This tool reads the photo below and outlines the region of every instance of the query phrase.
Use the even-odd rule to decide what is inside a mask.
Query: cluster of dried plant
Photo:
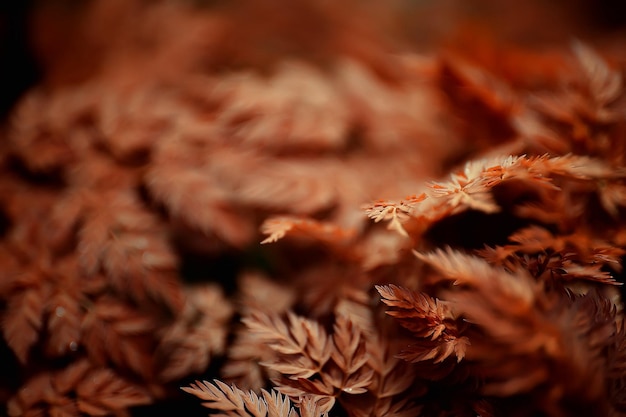
[[[84,6],[79,19],[43,8],[38,23],[52,40],[34,32],[46,70],[43,79],[16,104],[3,128],[0,149],[0,323],[0,398],[10,416],[120,415],[163,400],[190,401],[197,397],[218,416],[304,416],[626,416],[626,334],[621,289],[626,241],[626,90],[623,58],[578,42],[542,54],[512,49],[507,57],[523,64],[515,71],[447,48],[417,56],[381,36],[387,14],[319,0],[303,1],[285,8],[286,17],[270,19],[272,7],[254,2],[202,9],[177,2],[101,1]],[[66,54],[56,54],[54,40],[71,41]],[[237,260],[232,272],[220,267],[224,259]],[[530,70],[534,61],[545,71]],[[106,26],[117,21],[115,34]]]

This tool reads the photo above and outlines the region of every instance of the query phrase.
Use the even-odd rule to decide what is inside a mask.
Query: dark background
[[[575,37],[598,39],[612,38],[612,42],[623,42],[626,46],[626,0],[529,0],[521,2],[488,0],[395,0],[389,2],[397,16],[398,25],[406,38],[411,42],[422,45],[454,35],[459,26],[468,25],[491,33],[498,38],[522,44],[534,44],[563,42]],[[54,8],[52,19],[59,17],[59,11],[76,15],[76,11],[92,0],[0,0],[0,117],[4,117],[23,91],[35,83],[45,70],[35,53],[32,43],[33,16]],[[213,0],[193,0],[209,6],[221,2]],[[139,0],[148,3],[155,0]]]

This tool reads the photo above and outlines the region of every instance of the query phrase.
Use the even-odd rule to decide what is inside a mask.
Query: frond
[[[587,80],[589,87],[589,91],[596,104],[600,106],[606,106],[616,100],[623,92],[623,79],[619,71],[610,68],[606,61],[595,51],[590,47],[584,43],[579,41],[572,42],[572,48],[579,65],[583,72]]]
[[[205,381],[197,381],[188,387],[181,387],[182,390],[197,397],[205,402],[202,405],[206,407],[227,412],[231,411],[235,411],[234,415],[248,415],[245,412],[244,392],[234,386],[230,387],[221,381],[215,380],[215,384]]]
[[[212,284],[191,286],[186,288],[187,301],[185,309],[175,322],[166,328],[159,336],[159,344],[155,352],[159,378],[163,381],[172,381],[191,374],[199,374],[205,371],[212,357],[224,353],[228,332],[227,326],[233,313],[233,308],[226,300],[220,288]]]
[[[408,197],[402,200],[396,202],[392,201],[379,200],[374,202],[369,205],[364,206],[367,216],[377,223],[381,221],[388,221],[388,229],[396,231],[401,235],[407,237],[409,236],[402,223],[408,219],[418,204],[427,198],[426,193]]]
[[[266,343],[277,353],[282,356],[266,364],[273,369],[294,379],[301,378],[308,378],[319,372],[331,356],[332,350],[328,349],[329,339],[325,331],[318,323],[288,312],[287,322],[280,318],[262,313],[256,313],[242,320],[249,329],[258,338]]]
[[[393,285],[375,287],[381,295],[383,302],[393,308],[386,313],[397,319],[402,326],[406,328],[416,337],[416,341],[398,356],[404,359],[413,362],[432,360],[435,364],[443,361],[454,353],[459,363],[465,355],[465,347],[470,343],[466,336],[462,336],[463,327],[456,322],[456,318],[447,303],[432,298],[426,294],[413,291]]]
[[[44,323],[43,313],[48,295],[47,288],[40,284],[26,288],[12,296],[7,306],[7,310],[2,317],[2,330],[4,338],[10,347],[18,357],[22,363],[26,363],[30,354],[30,350],[39,339],[39,335]]]
[[[216,128],[221,134],[230,136],[242,146],[253,148],[263,147],[268,150],[277,152],[295,149],[307,149],[315,151],[332,150],[342,147],[346,140],[350,114],[344,102],[344,98],[337,91],[332,79],[315,68],[302,62],[282,62],[269,80],[249,72],[222,77],[213,90],[211,99],[222,101],[222,107],[216,122]]]
[[[153,371],[152,340],[153,332],[159,328],[157,318],[133,307],[131,304],[109,297],[102,297],[95,302],[90,310],[84,315],[81,328],[82,332],[82,342],[90,359],[97,364],[106,365],[110,361],[124,369],[128,369],[144,377],[152,377]]]
[[[223,411],[218,416],[265,417],[296,417],[297,414],[291,404],[289,398],[273,391],[271,393],[263,390],[261,397],[251,391],[246,393],[235,386],[230,386],[216,379],[213,383],[206,381],[197,381],[188,387],[181,387],[182,390],[197,397],[205,402],[201,404],[208,408]]]
[[[334,324],[333,339],[334,348],[331,356],[334,362],[341,371],[341,378],[334,379],[331,383],[333,386],[349,394],[359,394],[367,392],[368,388],[372,384],[373,371],[366,366],[368,359],[366,344],[367,343],[361,330],[346,316],[338,316]]]
[[[286,236],[297,237],[305,237],[328,244],[338,246],[346,244],[353,240],[355,236],[355,230],[351,229],[346,229],[331,223],[317,221],[312,219],[287,216],[275,217],[266,220],[261,227],[262,233],[269,236],[261,242],[261,244],[272,243],[278,241]]]
[[[81,384],[76,387],[77,405],[82,412],[93,415],[105,415],[134,406],[151,403],[151,398],[143,388],[128,381],[122,378],[109,369],[94,369],[87,374]]]

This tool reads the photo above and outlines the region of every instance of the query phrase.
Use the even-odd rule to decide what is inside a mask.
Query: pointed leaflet
[[[41,283],[36,283],[23,289],[12,296],[2,317],[2,329],[3,335],[6,341],[22,363],[26,363],[28,359],[30,350],[40,337],[40,332],[43,325],[43,314],[49,289]]]
[[[156,350],[156,363],[158,367],[158,375],[160,380],[167,381],[178,379],[190,374],[198,374],[204,372],[213,356],[222,353],[225,347],[228,330],[227,325],[232,313],[232,307],[227,301],[221,289],[214,284],[188,286],[186,290],[187,299],[185,309],[179,317],[159,335],[159,344]]]
[[[113,370],[104,368],[91,370],[84,379],[76,388],[77,401],[78,407],[82,412],[93,415],[106,415],[125,410],[133,406],[148,404],[152,401],[150,396],[145,389],[117,375]]]
[[[255,313],[243,319],[243,321],[249,329],[258,338],[266,343],[278,354],[277,358],[265,365],[294,379],[301,378],[308,378],[319,372],[330,357],[332,352],[328,347],[329,339],[325,331],[318,323],[296,315],[290,312],[287,316],[288,322],[278,317],[260,313]]]
[[[387,313],[399,320],[400,324],[409,330],[417,339],[415,343],[409,346],[407,350],[399,356],[412,362],[432,360],[436,363],[443,361],[454,353],[459,363],[464,358],[466,346],[470,343],[466,337],[461,335],[463,330],[447,303],[432,298],[426,294],[417,292],[393,285],[375,287],[381,295],[383,302],[393,308]]]
[[[261,397],[251,391],[246,393],[235,386],[230,386],[218,380],[214,380],[214,383],[206,381],[197,381],[188,387],[181,387],[182,390],[199,398],[205,402],[201,405],[211,409],[224,411],[216,415],[222,416],[259,417],[296,417],[297,414],[291,405],[289,398],[273,391],[270,393],[261,389]]]
[[[263,233],[269,236],[260,244],[273,243],[287,236],[304,237],[308,237],[325,243],[339,245],[349,243],[355,235],[355,230],[351,229],[345,229],[330,223],[300,217],[285,216],[275,217],[266,220],[261,227]]]
[[[408,234],[402,223],[409,218],[416,205],[427,198],[426,193],[415,196],[410,196],[397,202],[393,201],[378,200],[364,207],[366,212],[367,216],[377,223],[383,220],[389,221],[388,230],[394,230],[403,236],[408,237]]]
[[[579,64],[589,84],[589,91],[597,104],[601,106],[605,106],[616,100],[623,91],[623,80],[620,73],[610,68],[603,58],[587,45],[579,41],[576,41],[571,44]]]

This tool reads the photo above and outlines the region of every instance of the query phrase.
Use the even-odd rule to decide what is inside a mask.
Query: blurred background
[[[159,2],[185,4],[195,8],[195,13],[214,16],[214,38],[219,40],[219,51],[214,52],[213,65],[263,64],[281,54],[304,54],[316,59],[333,49],[332,43],[345,43],[333,46],[363,50],[354,52],[365,54],[369,42],[387,42],[398,48],[425,51],[445,46],[477,52],[486,43],[491,54],[497,54],[495,45],[511,45],[535,50],[569,42],[575,37],[618,50],[626,44],[626,2],[618,0],[533,0],[521,1],[478,0],[394,0],[381,2],[364,0],[337,2],[328,1],[250,0],[186,0],[168,1],[142,0],[16,0],[0,2],[0,112],[4,115],[24,89],[43,78],[54,83],[72,82],[85,77],[96,68],[106,49],[113,47],[115,35],[150,18],[147,11]],[[169,37],[189,37],[188,26],[169,23]],[[334,32],[338,26],[345,26],[345,30],[364,43],[360,46],[347,36],[338,36]],[[142,35],[148,40],[158,38],[154,33]],[[156,22],[149,30],[167,26]]]

